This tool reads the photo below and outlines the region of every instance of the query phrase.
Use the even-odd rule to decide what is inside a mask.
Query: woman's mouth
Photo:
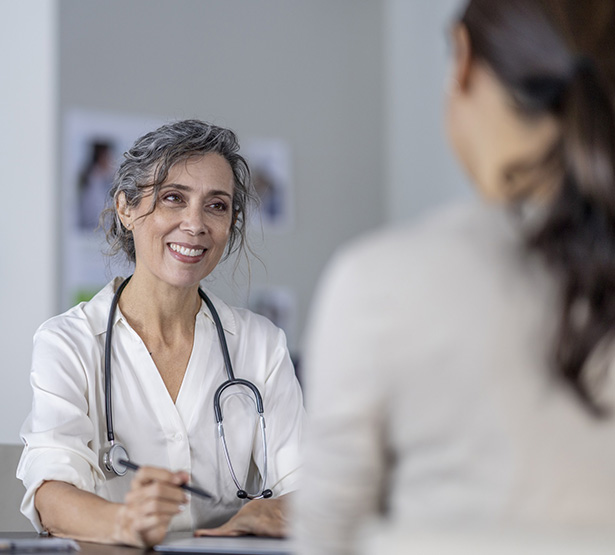
[[[185,247],[181,245],[174,243],[169,243],[169,247],[171,250],[184,256],[194,258],[202,256],[205,251],[205,248],[193,248]]]

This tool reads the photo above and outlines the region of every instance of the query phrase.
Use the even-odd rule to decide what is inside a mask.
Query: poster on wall
[[[61,241],[62,267],[60,301],[62,311],[83,300],[89,299],[116,275],[127,275],[132,269],[121,255],[111,258],[105,254],[108,250],[104,230],[98,225],[101,213],[109,201],[109,192],[114,173],[121,162],[123,154],[139,136],[162,125],[161,121],[138,116],[103,113],[75,109],[67,112],[63,123],[61,209]]]
[[[289,344],[293,344],[295,339],[296,309],[296,296],[294,292],[291,288],[284,286],[270,286],[255,286],[251,292],[248,304],[248,308],[253,311],[266,317],[285,332]]]
[[[281,139],[254,138],[250,140],[242,141],[242,152],[246,158],[250,167],[252,177],[252,181],[260,202],[259,210],[254,216],[252,224],[257,226],[262,225],[263,230],[267,231],[284,232],[291,230],[294,224],[293,191],[291,172],[291,152],[288,143]]]

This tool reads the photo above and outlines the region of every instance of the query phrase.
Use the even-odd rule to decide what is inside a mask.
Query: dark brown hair
[[[554,357],[556,369],[594,414],[606,413],[593,395],[586,362],[599,346],[612,339],[615,328],[615,1],[608,0],[471,0],[461,19],[468,31],[474,57],[487,65],[506,88],[518,109],[530,117],[547,113],[556,116],[561,126],[560,138],[542,164],[558,170],[558,187],[540,227],[532,231],[527,240],[528,247],[542,256],[560,279],[562,286],[562,313]]]

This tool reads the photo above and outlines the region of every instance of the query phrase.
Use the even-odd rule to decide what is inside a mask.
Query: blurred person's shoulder
[[[518,249],[522,243],[520,230],[515,221],[515,216],[503,207],[476,201],[445,206],[427,213],[410,222],[385,227],[363,236],[346,245],[335,257],[336,264],[358,268],[364,276],[371,274],[382,280],[385,276],[411,268],[413,272],[423,272],[443,267],[465,266],[473,262],[483,265],[491,257],[500,257],[509,251]]]

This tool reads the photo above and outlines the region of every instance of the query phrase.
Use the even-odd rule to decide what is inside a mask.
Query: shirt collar
[[[88,302],[83,305],[83,311],[90,324],[92,331],[94,335],[99,335],[106,332],[108,319],[112,300],[116,289],[122,283],[125,278],[117,277],[102,289]],[[119,311],[116,311],[114,318],[114,326],[120,317]]]
[[[223,328],[226,332],[234,335],[236,332],[236,321],[233,312],[229,306],[216,296],[206,289],[202,288],[213,304],[219,316]],[[209,309],[203,300],[198,315],[200,316],[204,316],[214,322],[213,318]]]
[[[90,323],[94,335],[99,335],[106,332],[109,313],[114,293],[125,278],[117,277],[102,289],[88,302],[83,305],[83,311]],[[208,290],[203,289],[212,302],[220,318],[223,327],[226,332],[234,335],[236,332],[236,321],[233,312],[229,306]],[[213,318],[205,302],[203,301],[197,317],[205,317],[213,322]],[[113,324],[114,326],[121,317],[120,311],[116,310]]]

